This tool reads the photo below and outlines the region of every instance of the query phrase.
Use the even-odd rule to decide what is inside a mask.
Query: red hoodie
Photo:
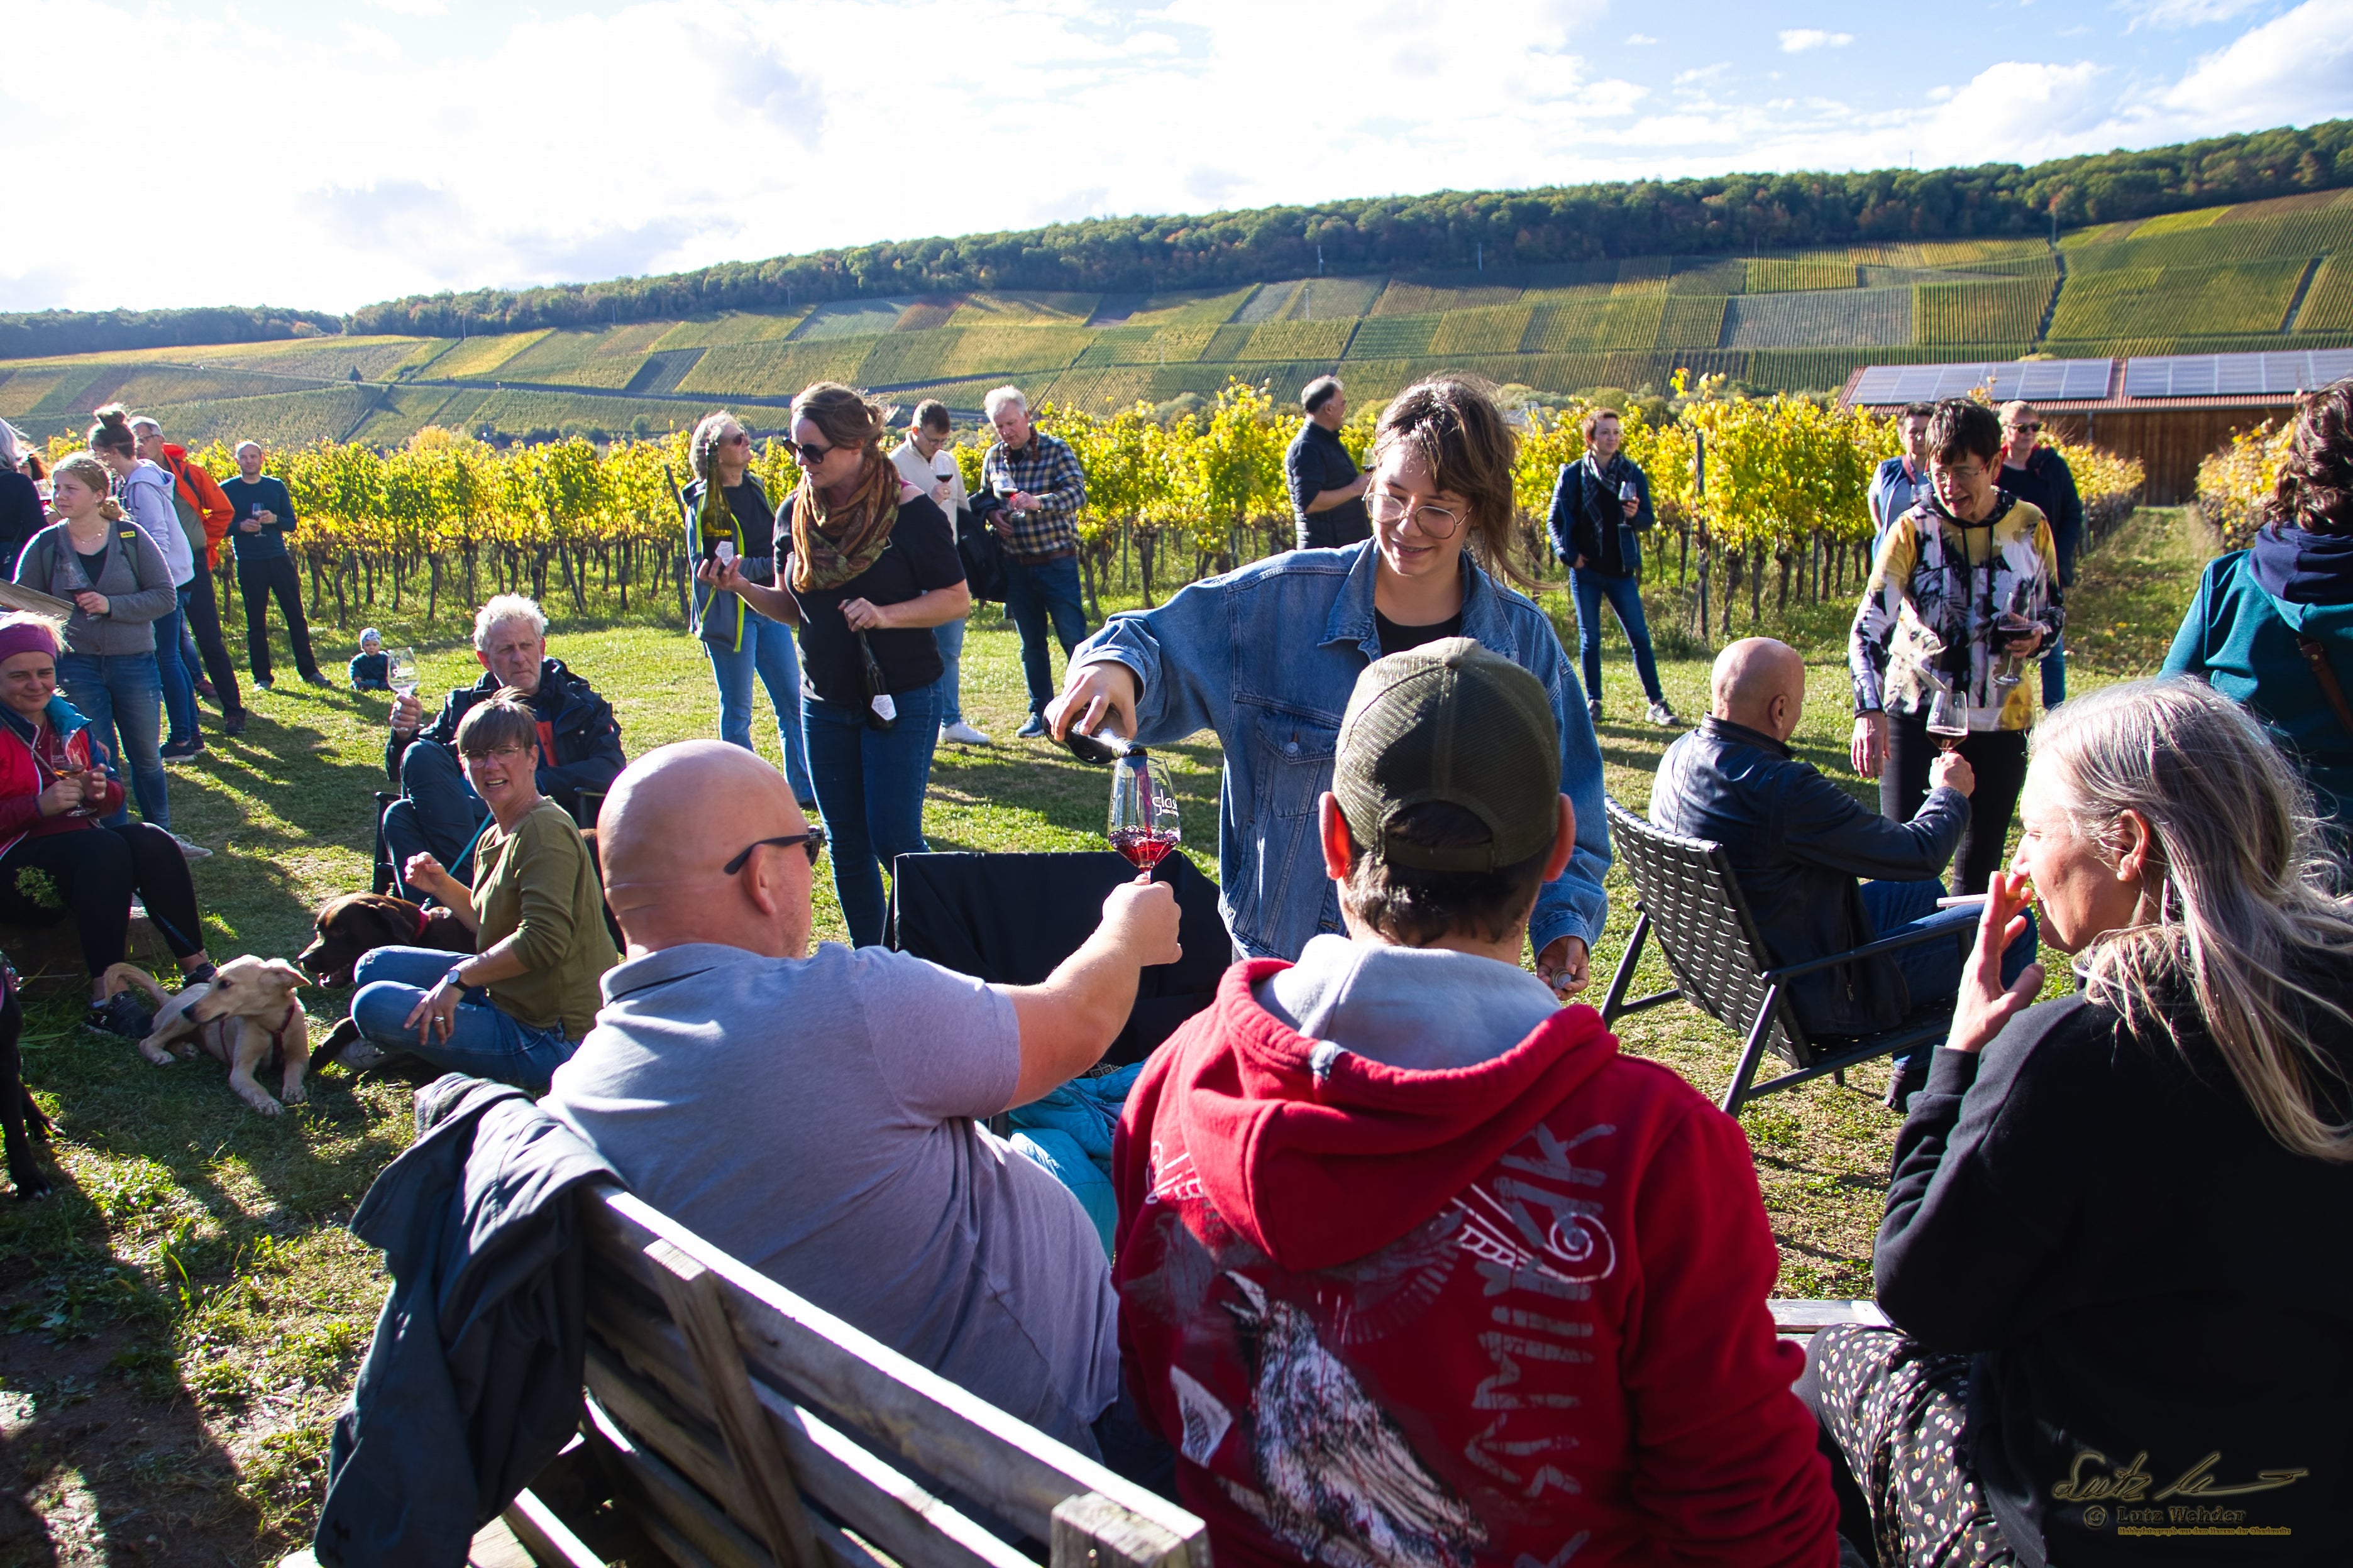
[[[1743,1132],[1668,1068],[1623,1057],[1591,1007],[1567,1006],[1501,1057],[1464,1068],[1411,1071],[1316,1045],[1264,1010],[1250,988],[1287,966],[1262,959],[1230,968],[1215,1002],[1153,1056],[1128,1099],[1113,1158],[1120,1213],[1114,1269],[1126,1383],[1151,1422],[1178,1449],[1181,1500],[1208,1523],[1219,1563],[1553,1567],[1602,1563],[1836,1564],[1836,1505],[1810,1415],[1790,1391],[1804,1357],[1778,1339],[1766,1303],[1778,1264]]]

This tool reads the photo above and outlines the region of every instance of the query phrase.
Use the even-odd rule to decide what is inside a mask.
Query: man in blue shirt
[[[1905,407],[1898,423],[1905,452],[1880,463],[1869,488],[1867,500],[1873,529],[1873,555],[1894,520],[1908,510],[1920,493],[1928,488],[1927,434],[1934,410],[1932,404],[1914,403]]]
[[[314,686],[331,686],[316,665],[301,601],[300,579],[284,540],[298,525],[293,505],[283,482],[262,472],[266,454],[258,441],[240,442],[235,451],[240,473],[221,486],[234,510],[230,533],[248,625],[249,662],[256,682],[266,689],[274,686],[268,631],[268,600],[274,595],[287,624],[289,639],[301,679]]]
[[[1285,477],[1297,526],[1297,549],[1342,548],[1370,538],[1371,526],[1363,497],[1370,475],[1359,472],[1338,435],[1349,410],[1341,382],[1325,375],[1309,383],[1302,391],[1301,403],[1306,417],[1285,453]]]

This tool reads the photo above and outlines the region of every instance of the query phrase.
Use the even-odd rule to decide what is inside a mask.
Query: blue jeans
[[[1630,646],[1639,679],[1651,703],[1663,701],[1637,577],[1610,576],[1588,568],[1572,569],[1572,589],[1577,615],[1579,654],[1586,692],[1589,701],[1599,701],[1601,690],[1600,638],[1600,603],[1605,597],[1617,616]]]
[[[960,702],[960,664],[967,626],[966,619],[960,616],[933,628],[944,668],[939,686],[940,697],[939,723],[944,728],[961,722],[963,718]]]
[[[490,1002],[486,993],[472,989],[458,1006],[448,1039],[420,1047],[417,1029],[404,1023],[429,989],[471,955],[393,945],[364,953],[355,967],[351,1016],[365,1040],[385,1050],[409,1052],[441,1068],[501,1082],[536,1092],[544,1091],[555,1068],[570,1058],[579,1045],[558,1029],[542,1030],[524,1026]]]
[[[2064,630],[2053,640],[2050,651],[2042,663],[2042,688],[2043,706],[2047,709],[2053,708],[2064,701],[2066,693]]]
[[[1925,930],[1975,928],[1981,917],[1979,906],[1938,910],[1935,900],[1947,895],[1944,881],[1931,879],[1915,881],[1875,880],[1860,883],[1859,891],[1878,939]],[[1970,944],[1957,935],[1947,941],[1925,941],[1886,954],[1905,976],[1914,1006],[1957,994]],[[2026,931],[2007,948],[2000,974],[2004,984],[2011,984],[2036,957],[2039,945],[2037,922],[2030,910]],[[1898,1067],[1910,1058],[1896,1058]]]
[[[1072,556],[1029,566],[1007,559],[1007,610],[1021,636],[1023,670],[1030,711],[1039,715],[1056,694],[1046,643],[1048,617],[1050,612],[1054,633],[1067,658],[1088,634],[1076,558]]]
[[[67,700],[89,720],[95,739],[112,749],[119,731],[121,745],[117,754],[127,770],[142,818],[168,831],[170,820],[165,773],[160,759],[160,679],[154,654],[96,656],[68,652],[57,660],[58,683]],[[127,809],[105,820],[112,826],[129,821]]]
[[[387,806],[382,823],[400,896],[416,897],[400,878],[409,857],[429,850],[450,874],[469,881],[467,847],[489,816],[489,809],[469,783],[451,748],[421,738],[410,743],[401,756],[401,798]]]
[[[157,666],[164,706],[169,720],[169,739],[183,743],[199,733],[199,721],[192,677],[183,658],[182,645],[185,635],[185,615],[191,588],[185,586],[178,589],[175,609],[153,622]]]
[[[803,719],[800,667],[792,628],[746,610],[740,649],[707,640],[702,644],[712,664],[720,699],[721,739],[746,750],[754,750],[751,738],[755,673],[767,693],[776,716],[787,781],[797,800],[805,805],[814,798]]]
[[[881,873],[901,854],[927,852],[921,816],[937,736],[938,684],[894,695],[898,721],[891,731],[869,729],[866,706],[831,702],[811,692],[805,700],[811,768],[828,839],[836,889],[853,946],[878,945],[884,940],[886,909]]]

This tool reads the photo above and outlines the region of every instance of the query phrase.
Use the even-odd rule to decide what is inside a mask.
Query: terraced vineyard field
[[[162,416],[176,433],[254,434],[277,442],[329,435],[392,444],[427,422],[518,435],[670,429],[721,402],[740,402],[762,429],[803,385],[826,378],[877,388],[902,404],[930,395],[971,410],[989,387],[1016,380],[1032,395],[1092,407],[1209,395],[1237,374],[1288,396],[1308,378],[1337,370],[1358,397],[1383,398],[1417,375],[1455,366],[1546,391],[1664,386],[1676,370],[1728,375],[1759,389],[1831,390],[1856,365],[2045,353],[2064,357],[2353,346],[2353,192],[2337,191],[2084,228],[2061,236],[1881,243],[1746,257],[1645,256],[1413,276],[1321,276],[1155,296],[1007,291],[881,297],[582,331],[523,331],[459,339],[315,337],[255,344],[0,363],[0,414],[44,437],[85,424],[91,406],[118,395]]]

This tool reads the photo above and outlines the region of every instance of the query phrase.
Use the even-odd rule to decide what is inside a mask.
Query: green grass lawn
[[[0,1568],[57,1563],[265,1563],[306,1540],[323,1488],[326,1428],[364,1354],[385,1283],[376,1258],[343,1228],[373,1177],[412,1137],[407,1084],[327,1069],[311,1078],[311,1103],[273,1121],[243,1109],[209,1059],[153,1068],[127,1046],[80,1030],[79,993],[34,1004],[25,1043],[27,1080],[57,1124],[54,1200],[0,1206]],[[244,736],[172,773],[174,826],[217,851],[195,871],[212,952],[290,956],[307,939],[315,905],[368,882],[371,791],[379,786],[385,699],[301,687],[289,676],[275,692],[250,693],[255,720]],[[1895,1122],[1877,1103],[1885,1071],[1874,1068],[1744,1109],[1782,1255],[1782,1293],[1863,1295]],[[966,716],[998,738],[997,747],[940,753],[926,826],[935,849],[1056,849],[1100,845],[1108,776],[1042,744],[1010,739],[1024,711],[1016,637],[989,606],[973,623],[963,678]],[[2161,656],[2206,553],[2183,513],[2147,510],[2088,561],[2071,608],[2073,689],[2148,673]],[[630,752],[716,731],[716,699],[700,650],[677,630],[645,624],[557,623],[554,648],[615,701]],[[1810,661],[1810,710],[1795,743],[1808,759],[1849,784],[1842,613],[1828,605],[1788,618]],[[1640,808],[1669,733],[1633,721],[1639,692],[1613,626],[1601,735],[1609,790]],[[1626,1021],[1624,1048],[1668,1062],[1712,1095],[1728,1082],[1739,1043],[1726,1031],[1678,1005]],[[1213,875],[1219,749],[1207,736],[1167,751],[1196,861]],[[406,624],[375,611],[388,641],[419,647],[428,697],[477,673],[460,626]],[[1669,700],[1687,717],[1705,711],[1706,657],[1662,658]],[[1630,889],[1612,873],[1613,919],[1595,964],[1597,999],[1631,925]],[[316,628],[322,664],[338,672],[357,631]],[[317,1029],[341,1015],[343,994],[305,995]],[[839,940],[839,913],[821,879],[818,933]],[[1640,982],[1665,983],[1655,957]]]

